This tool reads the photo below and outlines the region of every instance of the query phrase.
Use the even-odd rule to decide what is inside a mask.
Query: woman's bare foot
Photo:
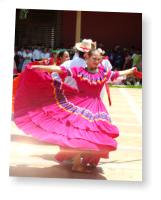
[[[83,173],[91,173],[91,171],[84,167],[80,164],[80,165],[77,166],[73,165],[72,168],[72,172]]]
[[[91,166],[95,168],[97,165],[94,163],[89,163]]]

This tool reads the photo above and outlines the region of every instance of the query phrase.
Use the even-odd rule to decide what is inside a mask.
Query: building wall
[[[75,45],[75,41],[76,25],[76,17],[77,11],[63,11],[63,19],[62,36],[62,43],[63,43],[65,48],[70,48],[70,47]]]
[[[96,12],[82,11],[81,26],[81,38],[84,39],[92,39],[93,41],[97,41],[97,44],[103,44],[105,48],[109,49],[113,49],[118,45],[119,45],[123,48],[130,48],[131,44],[137,48],[142,48],[142,14],[140,13],[125,13],[103,12]],[[62,41],[64,44],[66,48],[68,48],[75,43],[75,39],[76,17],[76,11],[64,11],[63,14],[63,24]]]

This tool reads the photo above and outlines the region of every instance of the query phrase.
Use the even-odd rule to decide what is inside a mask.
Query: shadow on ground
[[[108,180],[100,173],[104,174],[101,167],[98,167],[94,169],[91,170],[93,171],[89,174],[83,173],[77,173],[71,172],[72,164],[72,163],[65,162],[58,165],[54,165],[50,167],[42,167],[44,168],[36,167],[31,167],[27,165],[23,165],[11,166],[10,165],[9,176],[18,177],[30,177],[49,178],[60,178],[77,179],[89,179],[104,180]],[[89,169],[91,169],[91,167],[86,167]]]

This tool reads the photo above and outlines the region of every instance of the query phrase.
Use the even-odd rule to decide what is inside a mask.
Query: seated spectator
[[[40,45],[39,47],[38,45],[37,49],[35,49],[32,56],[33,56],[33,61],[40,61],[41,57]]]
[[[32,60],[32,53],[30,53],[30,50],[27,46],[26,51],[26,53],[23,53],[23,59],[24,61],[22,67],[22,72],[24,70],[26,65],[28,65],[28,62],[32,62],[31,58]]]
[[[47,59],[50,58],[50,53],[46,51],[48,51],[48,50],[45,46],[44,51],[44,53],[41,53],[41,60]]]

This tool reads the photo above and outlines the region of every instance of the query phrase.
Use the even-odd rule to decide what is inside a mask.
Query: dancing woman
[[[61,162],[70,159],[74,157],[74,163],[71,170],[74,172],[91,173],[84,165],[91,164],[95,167],[101,158],[109,158],[109,152],[117,150],[117,142],[113,139],[119,136],[119,131],[117,127],[112,124],[110,117],[100,97],[100,92],[103,86],[109,79],[114,80],[123,75],[133,75],[135,68],[119,72],[113,72],[103,66],[98,66],[102,55],[95,49],[88,52],[87,59],[87,67],[74,67],[67,69],[62,66],[48,66],[38,65],[26,66],[20,77],[18,89],[16,95],[14,107],[14,120],[19,129],[39,140],[56,144],[60,146],[60,152],[54,157]],[[72,76],[76,81],[78,86],[78,90],[67,85],[52,78],[45,73],[42,73],[38,70],[42,70],[59,73],[61,78]],[[83,157],[82,161],[82,166],[80,160]]]

